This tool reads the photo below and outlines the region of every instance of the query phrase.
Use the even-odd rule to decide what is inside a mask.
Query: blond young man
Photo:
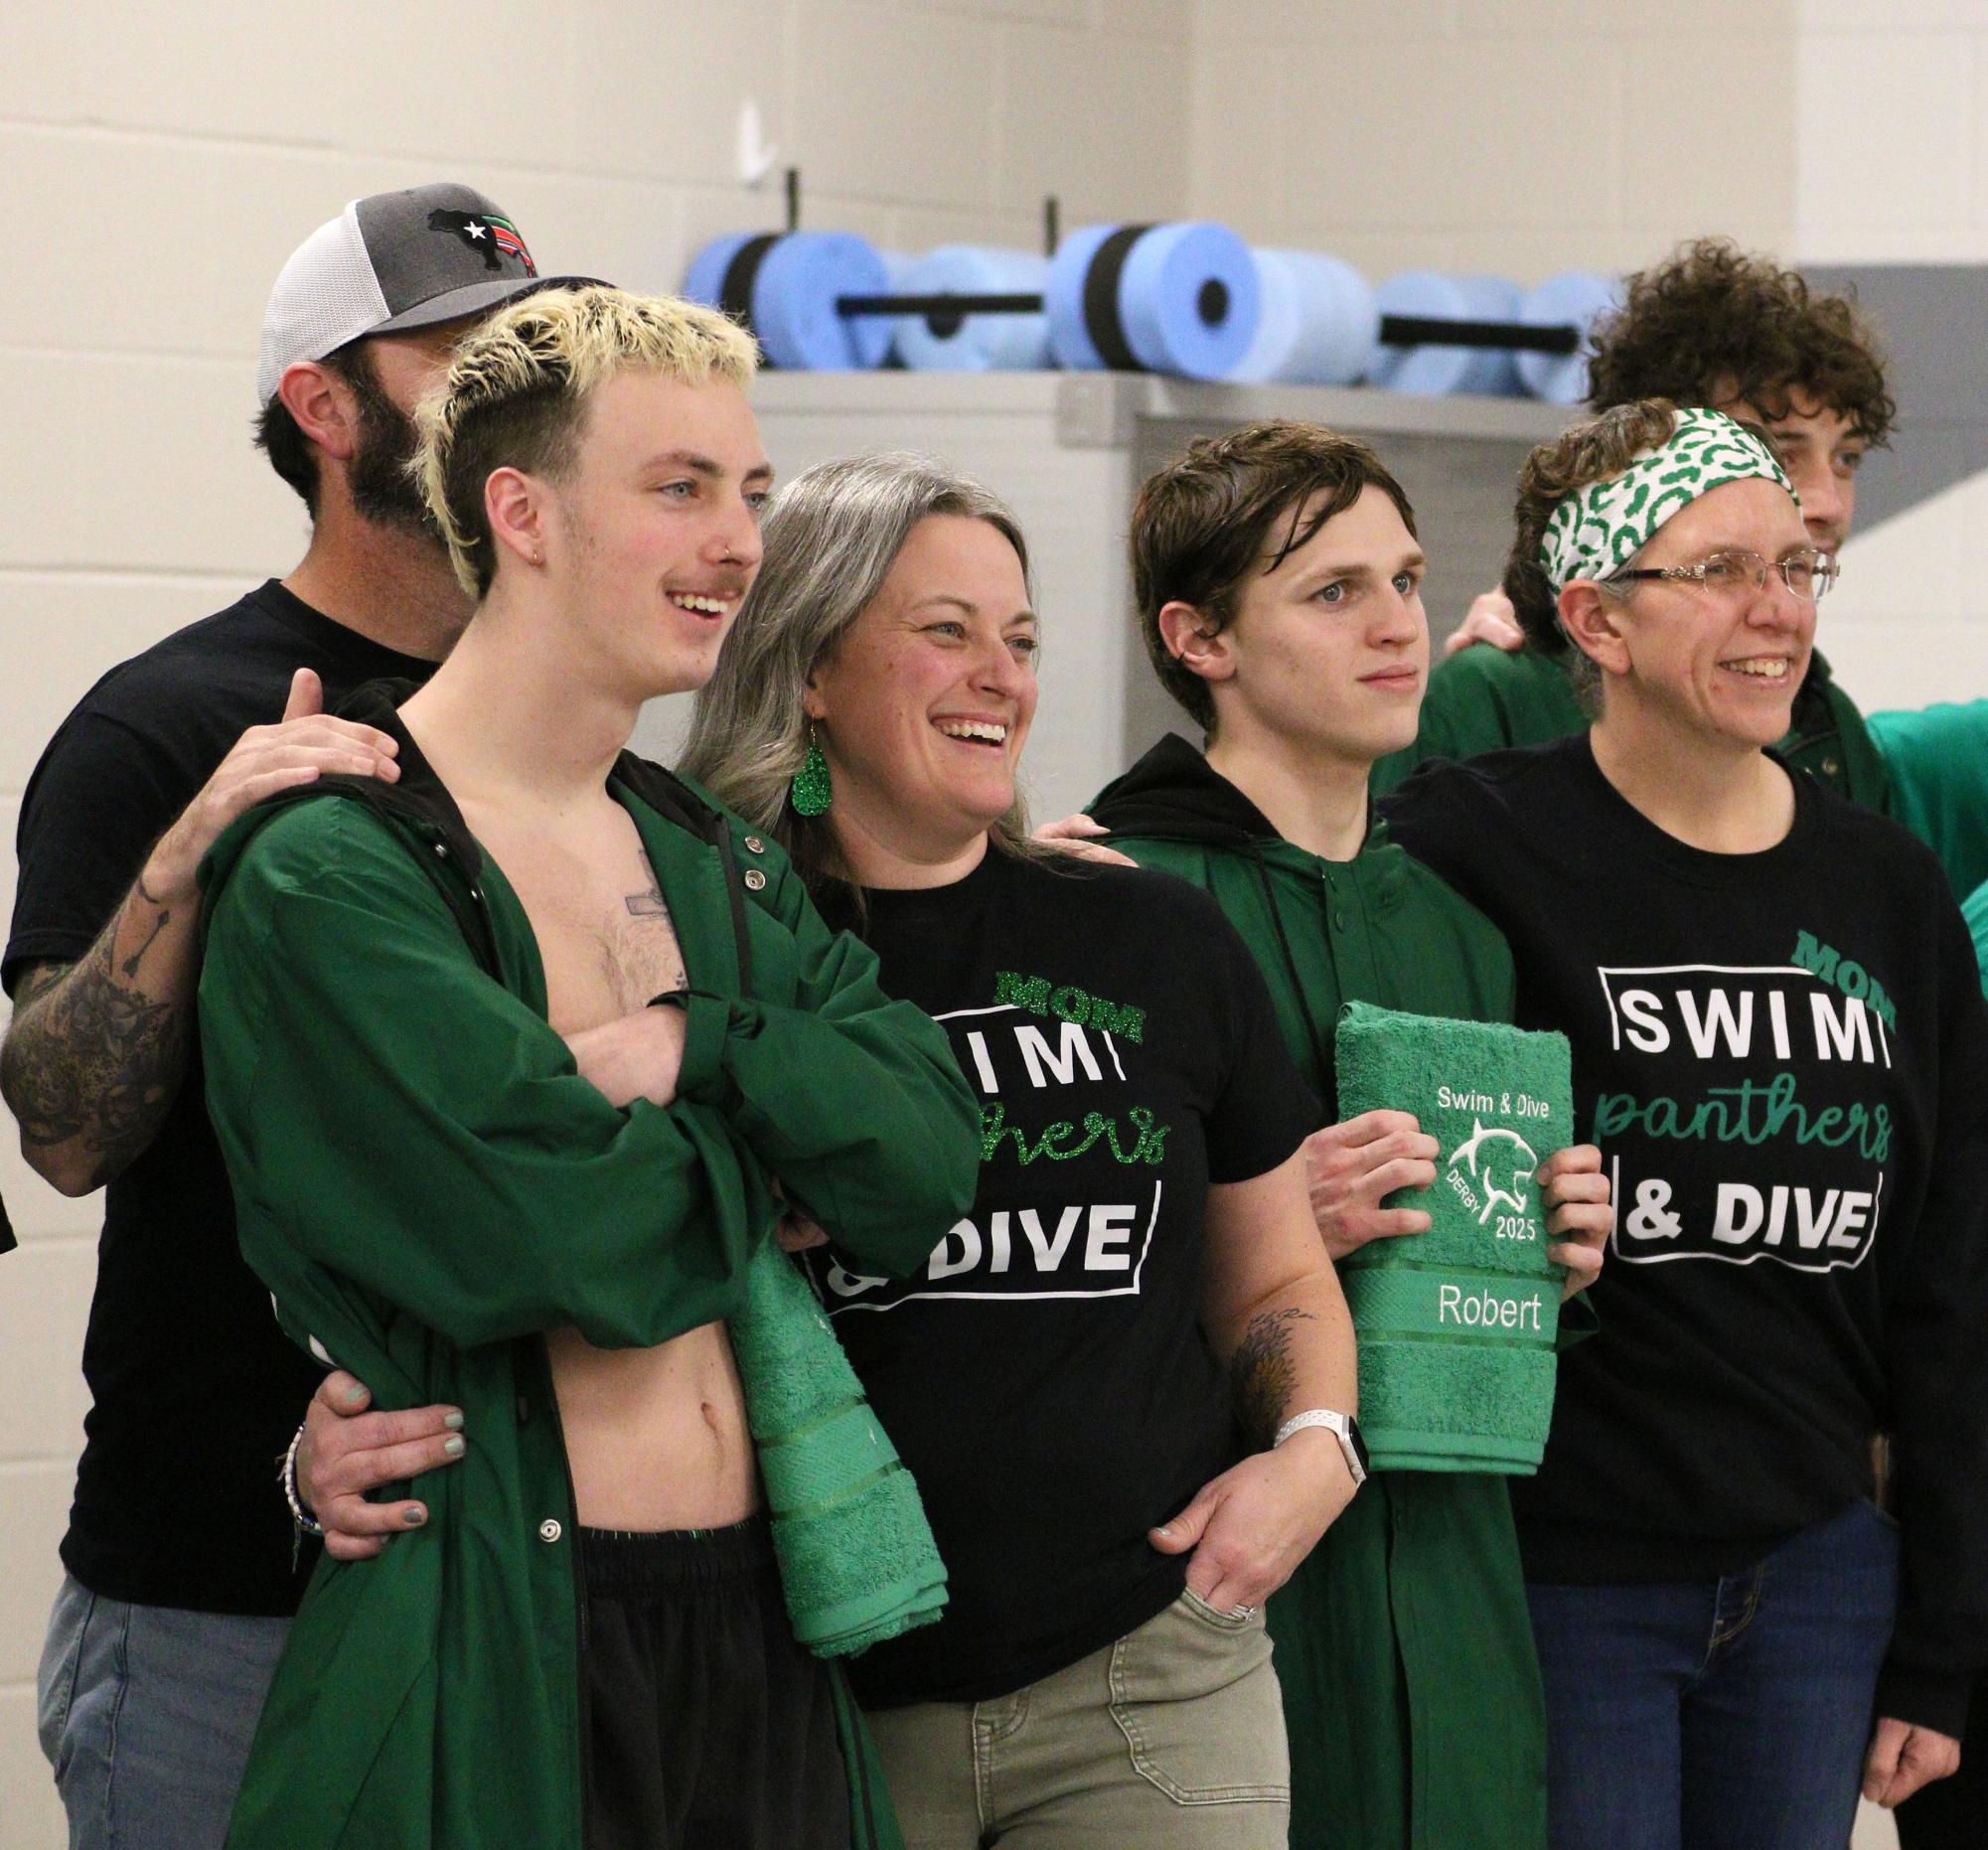
[[[731,323],[688,304],[595,288],[545,291],[466,338],[422,420],[421,479],[476,614],[447,662],[421,690],[371,689],[358,705],[399,748],[394,787],[355,779],[249,817],[215,849],[202,1017],[211,1106],[236,1191],[243,1247],[296,1339],[358,1374],[388,1409],[452,1403],[465,1415],[463,1463],[422,1485],[432,1515],[376,1563],[326,1567],[305,1604],[257,1738],[230,1841],[237,1845],[485,1843],[791,1846],[877,1841],[863,1738],[837,1676],[797,1646],[783,1607],[725,1319],[776,1214],[777,1181],[869,1266],[908,1270],[972,1193],[973,1109],[935,1027],[875,990],[872,959],[825,930],[777,851],[685,784],[622,750],[646,698],[701,685],[756,568],[768,469],[744,395],[754,354]]]
[[[468,186],[437,184],[356,200],[299,245],[278,274],[262,323],[256,442],[311,514],[310,544],[294,568],[105,674],[62,724],[34,772],[20,812],[20,875],[3,976],[16,1004],[0,1070],[28,1163],[67,1195],[107,1190],[83,1366],[92,1401],[40,1676],[40,1727],[77,1848],[147,1846],[219,1843],[272,1669],[316,1554],[300,1557],[272,1471],[316,1372],[270,1322],[266,1294],[237,1253],[228,1179],[205,1112],[193,1018],[200,960],[198,862],[224,827],[264,794],[330,772],[396,776],[390,738],[323,710],[372,678],[423,679],[459,634],[470,608],[403,465],[412,448],[411,406],[474,319],[541,283],[528,248],[500,207]]]

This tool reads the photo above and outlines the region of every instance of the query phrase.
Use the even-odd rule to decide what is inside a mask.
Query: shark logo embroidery
[[[1499,1127],[1485,1127],[1479,1118],[1473,1117],[1473,1135],[1453,1152],[1449,1160],[1451,1167],[1463,1162],[1472,1180],[1484,1191],[1487,1197],[1478,1218],[1481,1225],[1487,1222],[1494,1208],[1502,1203],[1514,1214],[1524,1215],[1531,1211],[1525,1192],[1541,1160],[1524,1138],[1516,1133]],[[1516,1147],[1516,1155],[1508,1153],[1500,1163],[1481,1147],[1502,1141]],[[1496,1178],[1503,1173],[1511,1177],[1510,1187],[1501,1186]]]

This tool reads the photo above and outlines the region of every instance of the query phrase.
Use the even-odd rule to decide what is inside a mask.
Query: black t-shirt
[[[877,1413],[919,1483],[951,1581],[943,1620],[877,1646],[848,1666],[859,1699],[870,1705],[993,1698],[1055,1672],[1146,1621],[1180,1593],[1186,1558],[1157,1554],[1146,1538],[1237,1456],[1226,1383],[1198,1325],[1206,1186],[1257,1177],[1286,1160],[1317,1121],[1315,1103],[1288,1059],[1260,974],[1234,930],[1207,896],[1172,877],[1126,868],[1039,864],[991,851],[973,874],[944,889],[871,893],[864,935],[878,955],[883,987],[938,1017],[983,1105],[983,1167],[973,1213],[943,1236],[923,1273],[896,1283],[851,1276],[824,1252],[813,1261],[823,1298]]]
[[[1538,1476],[1511,1485],[1528,1574],[1552,1582],[1659,1581],[1729,1573],[1872,1489],[1871,1434],[1894,1432],[1907,1559],[1891,1685],[1952,1673],[1988,1649],[1988,1016],[1965,929],[1934,856],[1897,825],[1794,773],[1795,819],[1784,841],[1757,854],[1706,853],[1658,830],[1607,783],[1587,737],[1424,769],[1382,804],[1396,838],[1500,925],[1516,958],[1518,1022],[1570,1034],[1581,1135],[1599,1144],[1615,1188],[1617,1227],[1595,1298],[1603,1334],[1563,1355],[1553,1430]]]
[[[312,1562],[297,1567],[275,1467],[321,1372],[278,1331],[266,1292],[238,1256],[229,1179],[208,1119],[197,1040],[187,1075],[154,1141],[107,1188],[97,1274],[82,1362],[92,1399],[63,1561],[79,1582],[101,1596],[141,1604],[249,1615],[294,1613]],[[434,666],[382,647],[317,612],[272,580],[229,608],[177,633],[106,675],[74,709],[43,754],[24,795],[17,845],[21,872],[2,979],[11,996],[28,965],[79,959],[112,916],[152,848],[248,726],[280,720],[293,671],[308,666],[321,676],[329,708],[362,683],[382,677],[425,679]]]

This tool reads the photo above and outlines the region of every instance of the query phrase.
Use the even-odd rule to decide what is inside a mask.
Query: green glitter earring
[[[833,792],[830,769],[811,722],[809,729],[809,747],[801,769],[792,781],[790,798],[795,814],[805,818],[819,817],[831,809]]]

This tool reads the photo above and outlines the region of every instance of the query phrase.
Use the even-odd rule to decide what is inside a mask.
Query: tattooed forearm
[[[143,941],[120,965],[127,982],[135,979],[146,954],[157,942],[160,935],[172,923],[173,911],[147,892],[142,871],[134,889],[138,897],[145,905],[154,909],[155,914],[150,931]],[[111,929],[114,934],[118,927],[114,923]]]
[[[76,966],[37,969],[16,998],[15,1016],[0,1056],[0,1088],[20,1124],[24,1153],[53,1182],[83,1193],[118,1173],[148,1144],[173,1100],[185,1067],[192,1016],[191,978],[160,953],[157,972],[144,972],[147,960],[174,922],[174,912],[144,894],[142,886]],[[118,956],[120,936],[130,942],[127,956]]]
[[[1296,1323],[1315,1321],[1311,1313],[1294,1307],[1258,1313],[1247,1326],[1231,1360],[1230,1369],[1237,1416],[1247,1434],[1257,1444],[1267,1446],[1285,1417],[1297,1383],[1296,1366],[1290,1353]]]
[[[34,1001],[60,984],[74,966],[67,964],[44,964],[31,967],[24,975],[13,1004],[17,1017]]]

